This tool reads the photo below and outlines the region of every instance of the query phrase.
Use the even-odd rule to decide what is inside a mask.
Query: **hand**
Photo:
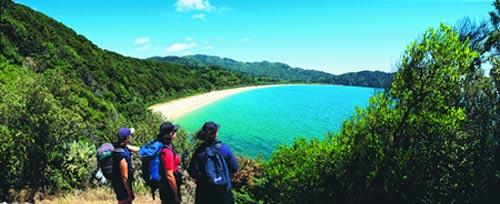
[[[140,147],[129,145],[127,145],[127,148],[131,151],[135,153],[138,153],[140,149]]]

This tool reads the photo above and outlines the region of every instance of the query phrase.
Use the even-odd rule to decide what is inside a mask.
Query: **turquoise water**
[[[220,124],[219,139],[228,144],[238,154],[254,157],[261,153],[266,159],[279,144],[291,144],[296,137],[312,138],[324,138],[326,133],[339,130],[343,121],[355,112],[355,106],[363,107],[367,105],[369,97],[376,93],[377,89],[345,86],[321,85],[294,85],[292,86],[281,86],[251,90],[227,97],[192,112],[176,120],[182,127],[190,132],[194,133],[207,121],[214,121]]]

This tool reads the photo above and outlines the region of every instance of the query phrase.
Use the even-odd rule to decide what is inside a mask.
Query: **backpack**
[[[107,143],[103,144],[99,147],[97,152],[98,152],[97,156],[98,166],[100,169],[102,173],[107,180],[112,180],[113,164],[112,153],[115,149],[113,145],[110,143]]]
[[[201,178],[205,180],[209,184],[218,187],[227,187],[230,183],[229,171],[225,160],[223,156],[220,152],[221,143],[219,142],[215,144],[207,147],[199,154],[199,158],[202,164],[201,174]]]
[[[159,155],[164,145],[160,140],[154,140],[142,146],[139,151],[139,155],[141,159],[142,163],[142,168],[141,166],[142,173],[142,177],[148,187],[150,187],[153,198],[155,200],[155,191],[159,188],[160,176],[159,167],[160,169],[160,159]]]

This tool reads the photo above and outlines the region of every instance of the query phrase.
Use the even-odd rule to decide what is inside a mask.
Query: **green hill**
[[[100,100],[111,102],[120,111],[126,112],[135,104],[141,104],[141,108],[150,103],[167,98],[177,97],[183,95],[234,86],[258,83],[254,79],[236,72],[210,67],[193,70],[181,65],[168,63],[159,63],[127,57],[101,49],[85,38],[62,24],[38,12],[32,10],[24,6],[15,4],[7,0],[2,0],[0,5],[2,9],[0,21],[0,59],[4,66],[16,66],[18,69],[44,77],[50,73],[55,72],[66,81],[81,91],[80,96],[89,95],[90,100]]]
[[[227,58],[223,58],[215,56],[199,55],[188,55],[190,56],[178,57],[174,56],[148,58],[153,61],[174,63],[192,67],[197,67],[216,66],[249,74],[253,76],[270,79],[292,82],[321,83],[325,83],[343,85],[348,85],[374,87],[378,87],[385,88],[389,86],[392,80],[393,74],[379,71],[367,71],[355,72],[337,75],[315,70],[308,70],[300,68],[295,68],[283,63],[274,63],[266,61],[258,62],[242,62]]]
[[[186,92],[207,90],[235,85],[253,83],[252,79],[248,77],[241,78],[240,74],[219,69],[206,69],[192,70],[176,64],[170,64],[158,63],[122,56],[116,53],[101,49],[62,24],[42,14],[20,5],[13,4],[8,1],[2,0],[1,30],[0,41],[2,50],[0,59],[19,66],[23,65],[37,73],[42,73],[49,69],[59,69],[78,78],[94,93],[98,93],[108,99],[124,102],[139,96],[147,101],[174,96]]]

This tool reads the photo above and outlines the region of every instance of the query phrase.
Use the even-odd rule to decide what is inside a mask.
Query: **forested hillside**
[[[214,56],[200,55],[188,55],[190,56],[178,57],[174,56],[148,58],[153,61],[174,63],[184,65],[190,67],[199,67],[216,66],[249,74],[258,77],[266,79],[278,80],[286,82],[324,83],[333,84],[371,87],[388,88],[392,80],[393,74],[379,71],[368,71],[354,72],[337,75],[315,70],[308,70],[300,68],[295,68],[283,63],[274,63],[266,61],[258,62],[242,62],[231,59]]]

